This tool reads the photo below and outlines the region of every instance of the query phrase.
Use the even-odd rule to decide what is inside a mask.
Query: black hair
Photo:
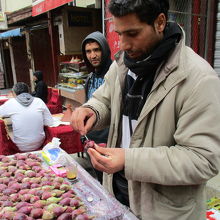
[[[38,70],[33,73],[33,74],[37,79],[39,81],[43,80],[43,72],[40,70]]]
[[[23,93],[29,93],[29,88],[27,84],[23,82],[18,82],[18,83],[14,85],[12,89],[15,93],[17,96]]]
[[[108,8],[111,14],[116,17],[121,17],[130,14],[136,14],[140,21],[152,25],[160,13],[164,13],[167,19],[169,7],[169,0],[110,0],[110,2],[108,6]]]

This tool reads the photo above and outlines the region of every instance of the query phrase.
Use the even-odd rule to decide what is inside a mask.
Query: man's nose
[[[131,42],[125,37],[124,36],[120,36],[119,38],[120,42],[120,46],[121,50],[125,51],[130,50],[132,46],[131,47]]]
[[[95,51],[92,51],[91,54],[91,58],[95,58],[97,55]]]

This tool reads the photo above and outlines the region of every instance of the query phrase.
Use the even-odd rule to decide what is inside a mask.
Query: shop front
[[[102,30],[102,16],[101,9],[91,8],[83,8],[70,5],[62,5],[60,7],[52,5],[49,7],[48,3],[41,12],[37,7],[48,1],[34,1],[33,7],[25,11],[28,16],[22,17],[24,9],[8,14],[9,26],[23,27],[23,33],[22,37],[10,40],[13,51],[13,58],[11,61],[13,80],[12,86],[17,80],[26,82],[30,85],[33,91],[34,86],[32,77],[34,71],[41,70],[44,74],[44,79],[48,86],[59,88],[60,93],[63,98],[63,103],[65,106],[68,102],[74,106],[81,105],[85,99],[85,94],[83,84],[85,81],[87,70],[81,68],[83,63],[81,52],[81,43],[83,40],[89,33]],[[21,65],[23,68],[23,72],[19,70]],[[15,48],[23,48],[20,51]],[[9,51],[10,57],[11,58],[11,51]]]

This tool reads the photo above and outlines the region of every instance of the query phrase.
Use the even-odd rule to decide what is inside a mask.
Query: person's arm
[[[44,91],[44,82],[42,81],[40,81],[36,87],[35,93],[34,96],[40,98],[44,97],[44,93],[43,95]]]
[[[97,116],[95,111],[94,111],[90,108],[83,107],[79,107],[74,110],[71,117],[71,124],[74,130],[79,132],[81,135],[85,135],[93,126],[97,119]]]
[[[126,177],[129,180],[144,182],[150,182],[165,185],[187,185],[200,184],[205,182],[217,174],[220,167],[220,117],[220,83],[217,78],[212,76],[195,83],[193,90],[183,104],[177,123],[177,127],[174,136],[177,144],[173,146],[165,146],[132,148],[126,149],[110,148],[103,148],[96,147],[96,150],[92,149],[88,150],[93,164],[95,168],[108,173],[114,173],[124,168]],[[108,157],[102,156],[107,155]]]
[[[48,108],[45,103],[41,100],[40,101],[42,102],[43,108],[43,114],[44,124],[45,126],[49,126],[53,125],[53,118]]]
[[[12,104],[12,100],[10,100],[6,101],[3,105],[0,106],[0,117],[10,117],[10,107]]]
[[[124,169],[125,161],[125,149],[121,148],[108,148],[100,147],[97,145],[95,145],[95,149],[89,148],[88,150],[89,156],[90,154],[91,161],[93,165],[96,169],[109,174],[112,174],[121,170]]]

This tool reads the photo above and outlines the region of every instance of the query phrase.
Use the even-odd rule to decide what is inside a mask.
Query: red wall
[[[114,54],[119,51],[120,47],[119,43],[119,39],[118,34],[114,32],[114,26],[112,20],[110,19],[108,19],[112,17],[112,15],[108,12],[107,7],[107,6],[110,0],[105,0],[105,27],[106,37],[110,47],[111,51],[111,55],[113,60],[114,58]]]

